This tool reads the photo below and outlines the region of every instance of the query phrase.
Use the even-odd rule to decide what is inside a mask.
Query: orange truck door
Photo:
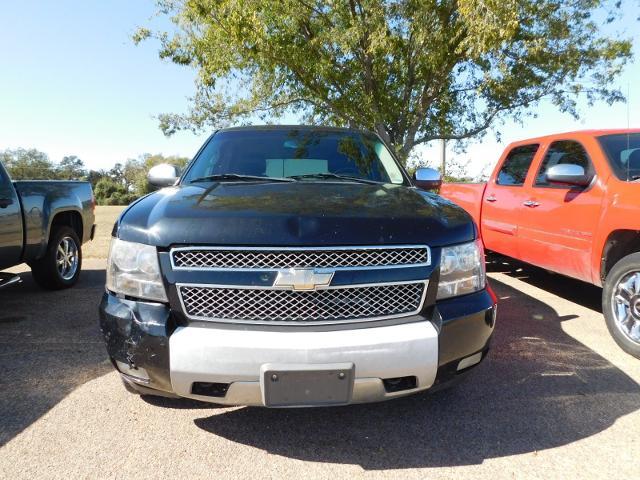
[[[523,260],[546,269],[586,281],[591,281],[591,257],[594,235],[599,219],[604,192],[602,184],[596,176],[593,164],[585,148],[580,142],[573,140],[559,140],[550,144],[543,157],[531,186],[527,187],[527,197],[525,201],[526,212],[521,218],[519,232],[519,246]],[[587,187],[573,187],[548,183],[546,176],[547,168],[561,164],[577,164],[593,179]]]
[[[527,193],[524,186],[527,175],[538,148],[537,144],[514,146],[506,155],[497,173],[487,184],[483,200],[480,229],[486,248],[514,258],[519,258],[517,238],[519,218],[522,214],[525,208],[523,204],[527,197]]]

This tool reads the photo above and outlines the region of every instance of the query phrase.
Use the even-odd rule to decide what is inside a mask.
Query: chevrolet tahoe
[[[451,383],[483,361],[495,326],[496,300],[486,280],[482,242],[471,217],[454,204],[426,190],[439,184],[438,172],[422,168],[410,179],[392,151],[377,135],[359,130],[295,126],[225,128],[212,135],[180,176],[171,165],[155,166],[149,173],[150,183],[165,187],[129,205],[114,226],[107,270],[106,289],[100,307],[100,322],[110,358],[128,390],[143,394],[185,397],[221,404],[278,407],[325,406],[386,400]]]

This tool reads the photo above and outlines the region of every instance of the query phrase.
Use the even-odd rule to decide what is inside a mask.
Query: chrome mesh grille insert
[[[296,268],[332,268],[406,266],[424,264],[428,264],[430,260],[428,247],[357,248],[315,249],[311,248],[282,250],[249,249],[211,249],[194,247],[187,249],[173,249],[172,254],[173,268],[204,269],[273,269]]]
[[[334,288],[305,292],[289,290],[218,287],[179,285],[178,290],[186,313],[189,317],[198,319],[252,323],[259,322],[272,324],[297,322],[305,324],[318,323],[332,323],[351,320],[362,321],[387,317],[408,315],[419,311],[422,305],[426,284],[422,282],[386,285],[358,286],[344,288]]]

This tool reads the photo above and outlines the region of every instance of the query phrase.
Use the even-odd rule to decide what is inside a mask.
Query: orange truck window
[[[535,184],[537,186],[553,186],[546,180],[546,173],[548,169],[556,165],[565,164],[571,164],[581,166],[587,175],[591,177],[595,176],[595,170],[584,147],[578,142],[570,140],[552,142],[538,171]]]
[[[535,144],[531,145],[519,146],[512,149],[505,160],[496,178],[497,185],[512,186],[523,186],[529,169],[533,159],[538,149],[539,145]]]

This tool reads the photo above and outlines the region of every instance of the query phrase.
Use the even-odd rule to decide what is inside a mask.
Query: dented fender
[[[105,291],[99,308],[101,332],[105,340],[108,354],[115,367],[115,361],[123,362],[134,368],[144,368],[150,376],[149,387],[160,390],[171,392],[171,388],[169,360],[169,337],[175,328],[171,315],[169,307],[163,304],[128,300],[119,298]]]

